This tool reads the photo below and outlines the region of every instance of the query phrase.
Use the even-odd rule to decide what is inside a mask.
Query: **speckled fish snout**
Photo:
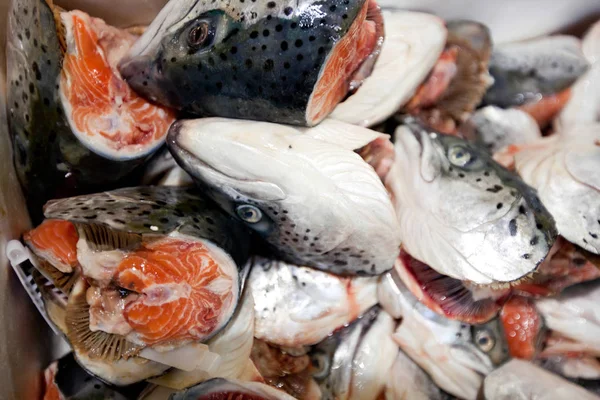
[[[370,73],[383,40],[383,20],[375,0],[336,0],[266,1],[246,2],[242,0],[200,1],[179,0],[169,2],[120,65],[120,73],[137,92],[154,101],[197,115],[250,119],[311,126],[325,118],[350,90],[357,88]]]

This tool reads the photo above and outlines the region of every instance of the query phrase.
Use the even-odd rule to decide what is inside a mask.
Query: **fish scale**
[[[47,204],[44,211],[46,218],[57,219],[65,219],[75,223],[89,224],[90,223],[106,225],[115,230],[144,235],[167,235],[176,231],[183,234],[199,238],[207,238],[230,254],[238,265],[243,265],[249,250],[247,232],[232,218],[223,213],[208,201],[190,189],[174,187],[140,187],[120,189],[113,191],[52,201]]]

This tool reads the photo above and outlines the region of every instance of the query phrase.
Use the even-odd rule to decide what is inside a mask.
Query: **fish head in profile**
[[[282,259],[288,262],[318,268],[335,274],[364,275],[376,275],[392,268],[399,249],[398,223],[387,191],[372,167],[353,151],[314,137],[309,133],[293,127],[269,123],[212,118],[177,122],[170,131],[168,142],[175,159],[222,208],[242,221],[271,245]]]
[[[393,337],[402,350],[427,372],[438,386],[448,393],[465,398],[475,398],[484,377],[496,367],[506,361],[508,353],[506,342],[500,326],[497,320],[477,326],[448,319],[432,311],[418,301],[402,283],[388,274],[383,278],[391,282],[397,290],[395,299],[402,316],[402,320]]]
[[[532,273],[548,253],[557,235],[554,220],[538,199],[536,192],[515,175],[500,166],[482,149],[460,138],[440,134],[425,128],[414,119],[407,119],[407,125],[400,127],[396,134],[396,163],[386,180],[387,187],[393,194],[402,232],[403,247],[414,257],[444,275],[478,284],[506,284]]]
[[[121,64],[120,72],[134,89],[151,100],[198,115],[252,119],[303,125],[314,125],[323,119],[348,94],[355,76],[363,76],[363,68],[370,72],[383,39],[383,24],[379,9],[374,0],[362,0],[240,1],[236,0],[202,1],[178,0],[167,4]]]

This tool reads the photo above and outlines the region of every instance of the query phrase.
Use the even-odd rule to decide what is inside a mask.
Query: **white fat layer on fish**
[[[186,0],[170,0],[147,28],[142,36],[132,47],[129,52],[128,57],[138,56],[151,54],[160,48],[161,41],[165,36],[176,32],[190,21],[211,10],[222,10],[239,24],[242,29],[252,25],[267,14],[283,19],[292,18],[283,11],[289,7],[297,9],[297,13],[304,13],[311,18],[320,18],[324,13],[317,0],[281,0],[275,1],[261,0],[243,3],[243,1],[227,0],[206,1]],[[223,28],[215,32],[215,42],[219,42],[227,33]],[[275,4],[272,8],[270,3]],[[216,24],[220,26],[225,24]]]
[[[447,31],[443,21],[439,18],[430,14],[405,11],[384,11],[385,40],[371,76],[365,80],[357,92],[335,108],[330,117],[357,125],[366,126],[371,126],[383,121],[399,110],[414,94],[419,85],[423,82],[435,64],[444,48],[446,41]]]
[[[402,320],[392,338],[408,356],[429,374],[435,383],[445,391],[461,398],[470,399],[475,399],[484,377],[494,369],[491,360],[471,343],[471,335],[470,326],[460,322],[446,319],[436,314],[418,301],[405,290],[400,290],[396,300],[402,308]]]
[[[86,278],[95,280],[97,286],[105,287],[109,285],[119,264],[123,261],[127,254],[124,250],[96,251],[90,249],[87,241],[84,237],[80,237],[77,243],[77,258],[82,269],[82,273]]]
[[[380,313],[361,341],[352,360],[352,371],[353,375],[351,385],[352,389],[348,400],[375,400],[384,389],[388,377],[397,353],[397,346],[393,340],[392,337],[396,324],[390,315],[384,312]]]
[[[515,359],[507,363],[487,376],[483,389],[484,398],[487,400],[529,400],[533,399],[556,400],[572,399],[585,400],[598,400],[598,397],[582,388],[558,376],[548,372],[540,368],[529,362]]]
[[[162,376],[151,380],[152,383],[180,390],[211,378],[220,377],[228,379],[240,379],[247,368],[254,338],[254,303],[251,291],[246,290],[240,304],[233,317],[226,327],[213,338],[206,343],[210,352],[219,356],[218,363],[199,365],[194,371],[186,371],[179,369],[174,369]]]
[[[248,288],[253,293],[255,300],[255,337],[280,346],[297,347],[316,344],[324,339],[335,330],[351,322],[368,309],[377,303],[376,289],[378,277],[364,278],[360,277],[344,278],[317,270],[257,257],[247,282]]]
[[[596,380],[600,379],[600,360],[593,356],[586,356],[578,355],[574,357],[569,357],[569,354],[559,354],[546,357],[543,352],[540,356],[540,358],[545,358],[538,364],[550,372],[556,373],[563,377],[570,379],[575,379]]]
[[[532,272],[539,261],[544,259],[549,249],[543,238],[543,233],[536,229],[535,216],[523,197],[518,196],[518,192],[507,187],[499,175],[494,172],[484,175],[483,168],[477,171],[458,171],[450,165],[444,149],[437,143],[435,134],[418,133],[420,140],[406,127],[402,126],[396,132],[396,160],[386,180],[386,185],[393,195],[401,230],[402,246],[415,258],[425,263],[438,272],[456,279],[470,281],[477,284],[489,284],[514,281]],[[534,245],[530,244],[533,238],[537,238]],[[523,207],[527,213],[519,212]]]
[[[132,384],[164,373],[170,366],[138,357],[133,357],[126,360],[122,359],[108,363],[93,359],[86,356],[85,354],[75,353],[76,360],[88,371],[106,381],[120,386]]]
[[[226,196],[228,201],[260,208],[263,215],[270,217],[248,225],[261,234],[280,252],[292,260],[334,272],[362,272],[375,275],[390,269],[399,251],[399,227],[389,196],[376,172],[355,152],[313,137],[304,130],[295,127],[259,122],[211,118],[182,122],[176,129],[175,138],[169,139],[176,143],[176,152],[185,152],[187,172]]]
[[[577,125],[583,125],[595,122],[600,122],[600,21],[593,25],[584,38],[582,48],[585,56],[591,66],[589,71],[579,79],[575,85],[571,88],[571,97],[568,103],[561,112],[554,125],[559,132],[568,131],[573,127]]]
[[[493,106],[488,106],[475,112],[468,122],[474,126],[478,138],[490,152],[495,153],[507,146],[515,144],[523,144],[530,143],[542,137],[541,131],[535,119],[525,112],[518,109],[503,109]]]
[[[596,254],[600,253],[600,173],[600,123],[595,125],[577,126],[572,128],[573,133],[566,135],[554,135],[525,147],[515,155],[515,165],[516,169],[525,182],[536,189],[542,202],[555,219],[559,234],[568,240]]]
[[[60,99],[70,126],[73,133],[81,143],[91,151],[109,159],[120,160],[126,160],[142,157],[151,153],[164,143],[161,138],[155,138],[148,144],[129,144],[120,148],[115,148],[114,141],[119,139],[118,135],[130,130],[134,123],[122,115],[118,107],[123,100],[117,97],[111,100],[115,102],[113,110],[110,114],[104,110],[97,115],[90,111],[85,118],[86,127],[93,127],[95,132],[82,132],[77,129],[73,118],[73,108],[68,99],[68,93],[73,92],[71,78],[68,74],[62,74],[60,81]],[[67,54],[77,54],[74,29],[74,16],[88,23],[88,29],[93,30],[101,40],[110,40],[110,51],[106,52],[98,45],[96,51],[112,68],[116,73],[116,66],[120,59],[124,57],[129,49],[136,41],[137,37],[125,31],[107,25],[104,21],[91,17],[80,11],[61,12],[61,20],[66,31]],[[166,118],[167,116],[164,110],[157,110],[157,118]],[[150,104],[144,104],[144,108],[150,107]]]
[[[443,398],[440,390],[426,373],[402,351],[399,351],[388,377],[385,394],[385,400],[442,400]]]
[[[585,284],[569,288],[556,297],[536,300],[536,306],[543,317],[547,328],[571,340],[575,341],[578,349],[600,357],[600,310],[598,306],[600,302],[600,285],[596,282],[591,284]]]
[[[206,344],[198,343],[191,343],[172,350],[163,352],[155,350],[151,348],[146,348],[141,351],[139,355],[144,358],[164,364],[172,366],[180,370],[187,371],[194,371],[200,368],[207,370],[211,370],[218,366],[220,361],[220,355],[211,352]]]

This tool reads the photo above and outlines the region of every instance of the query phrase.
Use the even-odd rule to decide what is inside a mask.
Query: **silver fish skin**
[[[386,180],[386,185],[392,194],[399,220],[403,245],[407,252],[440,273],[456,279],[470,281],[477,284],[486,285],[516,281],[533,272],[547,255],[557,236],[554,220],[538,199],[536,192],[515,175],[497,164],[485,150],[462,139],[428,130],[411,118],[406,118],[406,124],[396,131],[396,161]]]
[[[600,282],[596,281],[582,284],[568,288],[556,297],[538,299],[535,304],[537,309],[543,317],[546,327],[555,333],[572,341],[566,344],[565,353],[570,350],[584,353],[596,357],[600,357],[600,312],[597,305],[600,300]],[[558,346],[551,350],[556,353],[562,351]]]
[[[338,331],[311,349],[309,355],[315,370],[312,375],[321,388],[322,400],[375,400],[384,391],[387,378],[397,354],[397,347],[392,339],[395,323],[391,316],[384,312],[378,307],[373,307],[358,319],[346,327]]]
[[[569,399],[596,400],[600,398],[588,391],[538,367],[531,363],[524,361],[515,359],[506,364],[486,377],[483,389],[483,399],[488,400],[530,400],[534,399],[557,400]]]
[[[387,297],[388,303],[384,308],[388,309],[390,300],[396,302],[392,308],[398,310],[402,319],[393,336],[394,340],[406,354],[426,372],[439,388],[455,396],[466,399],[475,399],[485,376],[507,359],[507,347],[503,334],[497,320],[480,326],[475,326],[447,319],[435,313],[419,302],[401,282],[389,273],[382,278],[381,284],[388,287],[381,290],[395,295]]]
[[[200,116],[216,116],[260,120],[308,126],[314,125],[325,117],[316,109],[324,104],[313,104],[312,99],[337,44],[342,42],[356,22],[367,25],[372,22],[362,22],[364,8],[368,7],[367,21],[371,16],[376,26],[376,42],[383,41],[383,23],[379,14],[377,5],[369,0],[259,0],[255,1],[231,0],[172,0],[165,6],[121,64],[120,71],[129,84],[139,93],[152,100]],[[372,64],[376,58],[375,53],[361,62]]]
[[[168,144],[173,155],[182,168],[192,176],[198,185],[226,211],[239,219],[271,245],[277,258],[294,264],[312,267],[336,274],[353,275],[378,275],[392,268],[400,246],[399,224],[389,195],[375,171],[354,151],[381,135],[367,129],[337,121],[327,120],[315,128],[304,129],[268,123],[217,118],[178,121],[169,132]],[[344,138],[346,131],[353,132],[348,143]],[[366,143],[357,139],[361,136],[367,139]],[[337,137],[339,145],[332,142]]]
[[[255,296],[255,337],[279,346],[293,348],[312,345],[322,341],[335,330],[348,324],[377,303],[377,277],[362,277],[344,278],[317,270],[255,256],[247,284],[248,288]]]
[[[591,66],[588,72],[578,80],[571,90],[571,98],[558,117],[555,122],[555,127],[557,131],[565,131],[577,125],[585,125],[596,122],[600,122],[600,21],[597,21],[588,31],[583,40],[583,53]]]
[[[450,398],[440,390],[426,373],[409,357],[404,352],[400,350],[390,373],[386,387],[385,398],[389,400],[407,399],[414,400],[445,400]]]
[[[484,103],[488,105],[494,105],[504,108],[522,105],[532,101],[538,100],[544,95],[556,94],[566,89],[575,83],[577,79],[587,72],[589,65],[581,50],[581,43],[579,39],[572,36],[558,35],[528,41],[499,45],[492,54],[489,70],[495,82],[488,90],[484,98]]]
[[[542,137],[540,129],[537,123],[530,115],[523,111],[516,109],[507,109],[505,110],[495,106],[487,106],[476,111],[471,117],[460,129],[465,136],[488,150],[492,155],[510,145],[516,144],[517,145],[530,143]]]
[[[600,181],[598,171],[600,166],[600,125],[596,123],[591,125],[576,125],[566,130],[524,146],[514,156],[516,170],[525,182],[535,188],[542,202],[554,218],[559,233],[569,241],[595,254],[600,254]]]

